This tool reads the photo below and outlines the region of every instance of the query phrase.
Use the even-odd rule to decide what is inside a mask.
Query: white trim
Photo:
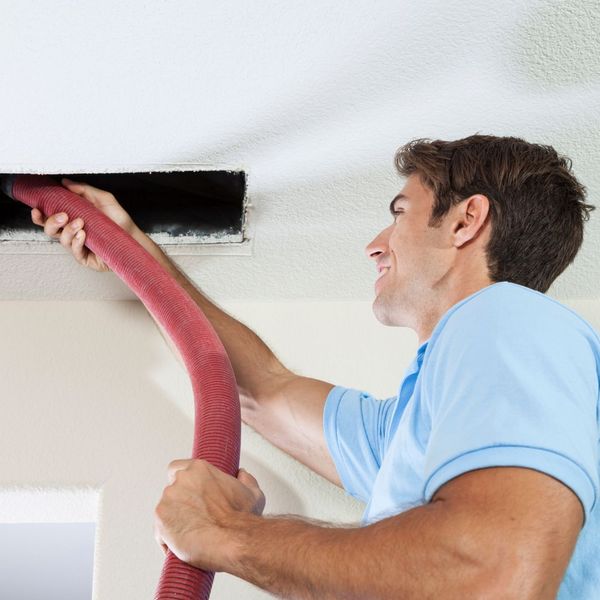
[[[58,488],[57,487],[31,486],[22,486],[0,489],[0,523],[54,523],[97,522],[100,489],[92,486]]]

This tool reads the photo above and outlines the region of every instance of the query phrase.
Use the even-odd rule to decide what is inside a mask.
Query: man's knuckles
[[[83,221],[81,218],[77,218],[70,222],[68,226],[71,231],[76,232],[83,227]]]
[[[68,227],[64,227],[60,235],[59,240],[62,246],[69,250],[71,249],[72,242],[75,234],[75,232],[72,228]]]
[[[59,222],[56,215],[53,215],[47,219],[44,225],[44,230],[45,234],[51,237],[55,238],[59,236],[58,230],[64,226],[64,222]]]
[[[216,469],[208,461],[201,459],[193,459],[189,461],[188,468],[201,472]]]

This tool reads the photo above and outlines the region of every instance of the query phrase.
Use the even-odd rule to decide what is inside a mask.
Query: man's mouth
[[[376,281],[380,279],[388,272],[389,268],[390,267],[383,267],[380,272],[376,280]]]

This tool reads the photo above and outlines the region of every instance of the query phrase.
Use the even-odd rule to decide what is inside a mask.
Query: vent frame
[[[72,179],[86,181],[86,174],[91,185],[112,191],[142,229],[169,256],[188,255],[252,255],[254,234],[250,214],[252,206],[248,192],[249,177],[247,169],[238,167],[212,166],[196,163],[167,163],[163,164],[135,164],[126,168],[110,166],[87,168],[83,166],[37,170],[0,167],[2,173],[21,174],[45,174],[55,177],[66,176]],[[217,184],[220,176],[225,182],[228,174],[232,177],[218,189],[219,193],[231,193],[229,197],[223,196],[220,200],[216,194],[212,200],[206,196],[202,187],[206,183],[202,183],[191,192],[185,188],[184,178],[180,178],[182,197],[191,194],[202,194],[202,198],[214,213],[222,199],[230,204],[226,210],[230,216],[224,218],[222,210],[219,219],[235,220],[237,227],[183,236],[172,236],[167,232],[150,231],[140,223],[143,219],[135,216],[130,204],[122,197],[107,185],[99,185],[97,180],[118,179],[120,175],[127,175],[132,177],[119,179],[131,188],[132,178],[138,176],[140,182],[146,179],[145,187],[154,178],[157,185],[164,186],[168,181],[168,175],[187,174],[186,180],[190,183],[189,174],[195,174],[209,182],[210,175]],[[58,255],[66,253],[58,241],[48,238],[40,228],[31,223],[31,229],[20,231],[0,226],[0,254],[29,254]],[[173,185],[170,190],[177,192],[177,186]],[[15,202],[4,197],[2,202]],[[235,203],[235,217],[232,208]],[[209,229],[214,225],[206,224]]]

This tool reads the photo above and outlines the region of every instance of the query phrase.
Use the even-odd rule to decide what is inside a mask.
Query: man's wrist
[[[226,571],[276,595],[300,597],[299,590],[314,589],[314,595],[309,597],[332,598],[331,592],[336,586],[337,576],[343,577],[337,570],[343,563],[343,558],[358,545],[352,538],[360,535],[362,528],[335,526],[327,523],[315,522],[291,515],[261,517],[251,514],[237,516],[231,522],[232,530]],[[305,560],[309,558],[315,561],[311,570],[311,575],[307,574]]]
[[[144,232],[132,221],[130,225],[125,228],[125,230],[130,236],[141,244],[144,240],[148,240],[149,238],[145,232]]]
[[[266,518],[250,513],[241,512],[234,515],[227,525],[227,540],[225,551],[225,562],[223,570],[237,577],[243,577],[248,565],[248,559],[251,557],[254,534]]]
[[[162,250],[151,238],[134,223],[132,227],[128,229],[129,235],[135,240],[147,251],[165,268],[175,276],[177,274],[177,270],[173,266],[171,262]]]

